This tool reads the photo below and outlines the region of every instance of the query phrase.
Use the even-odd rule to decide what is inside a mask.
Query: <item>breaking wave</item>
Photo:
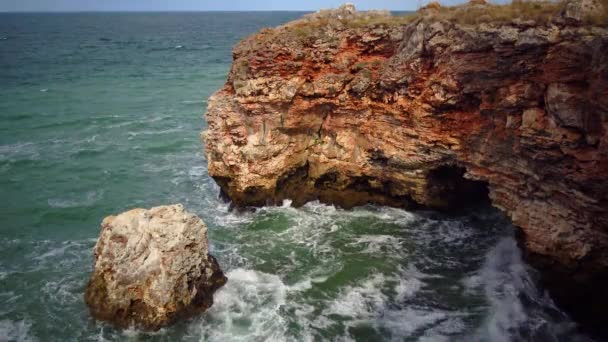
[[[495,210],[489,209],[464,217],[442,217],[432,213],[414,213],[392,208],[368,206],[348,211],[315,202],[294,209],[287,200],[282,206],[260,208],[254,211],[238,213],[229,211],[227,206],[218,204],[214,224],[224,227],[213,231],[214,251],[226,265],[229,282],[216,293],[214,306],[204,316],[189,325],[187,339],[211,341],[310,341],[328,339],[343,341],[367,340],[474,341],[510,341],[531,340],[558,341],[566,337],[586,341],[575,334],[575,326],[536,285],[533,272],[523,261],[507,220]]]

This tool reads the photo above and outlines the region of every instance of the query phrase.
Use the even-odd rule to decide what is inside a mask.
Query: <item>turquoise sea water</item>
[[[175,341],[308,341],[337,340],[452,341],[587,340],[535,283],[535,273],[522,262],[510,224],[499,211],[483,207],[463,216],[446,216],[432,212],[409,212],[390,208],[369,206],[346,211],[315,202],[298,209],[288,205],[262,208],[252,212],[234,213],[218,197],[218,189],[207,174],[199,133],[205,126],[203,115],[208,96],[223,84],[231,61],[231,48],[238,40],[266,26],[274,26],[300,16],[301,13],[200,13],[0,14],[0,308],[0,341]],[[216,295],[215,304],[206,314],[151,334],[132,329],[118,330],[90,318],[82,296],[92,264],[92,251],[102,218],[134,207],[147,207],[178,202],[202,217],[209,224],[213,251],[230,280]]]

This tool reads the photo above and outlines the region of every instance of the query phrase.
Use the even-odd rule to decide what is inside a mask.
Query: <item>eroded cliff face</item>
[[[493,205],[505,211],[521,230],[522,241],[532,260],[544,273],[549,285],[558,300],[580,317],[602,309],[608,301],[606,268],[608,264],[608,59],[608,31],[605,27],[581,23],[581,8],[572,4],[552,19],[543,22],[521,18],[498,22],[463,23],[443,18],[431,9],[407,19],[394,18],[383,12],[357,13],[349,5],[332,12],[320,12],[275,29],[266,29],[240,42],[233,51],[234,62],[225,86],[210,98],[207,116],[209,126],[205,136],[209,173],[237,206],[272,204],[290,197],[296,205],[315,199],[347,207],[370,202],[398,206],[452,207],[487,195]],[[582,300],[590,304],[586,312],[576,310]],[[473,11],[483,11],[483,5],[469,5]]]

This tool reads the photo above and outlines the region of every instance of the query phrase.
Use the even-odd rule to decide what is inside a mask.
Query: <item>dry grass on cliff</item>
[[[564,7],[565,1],[521,0],[513,0],[511,3],[500,5],[489,3],[483,4],[483,0],[471,0],[469,3],[457,6],[444,7],[439,5],[435,2],[433,7],[427,6],[423,8],[415,15],[422,15],[435,20],[446,20],[467,25],[474,25],[484,23],[493,23],[500,24],[512,22],[515,20],[528,21],[533,21],[537,24],[543,24],[548,23],[557,18]],[[583,23],[594,25],[604,25],[608,24],[608,0],[600,0],[603,6],[603,10],[585,19]]]
[[[368,14],[362,14],[354,18],[336,18],[331,16],[314,18],[309,20],[301,20],[290,25],[285,29],[295,37],[301,39],[314,36],[318,36],[328,30],[340,30],[357,28],[376,27],[382,26],[385,27],[405,25],[413,21],[415,17],[410,15],[402,16]]]
[[[368,27],[385,26],[383,27],[398,26],[408,24],[415,20],[416,17],[413,15],[388,15],[390,16],[374,17],[363,17],[354,19],[349,21],[345,23],[345,26],[352,28],[364,27]]]
[[[458,6],[444,7],[433,9],[429,16],[434,19],[445,20],[467,25],[473,25],[483,23],[501,23],[511,22],[516,19],[538,23],[547,23],[557,16],[563,6],[562,2],[542,1],[528,1],[516,0],[508,4],[503,5],[487,4],[483,5],[475,4],[467,4]]]
[[[431,2],[414,13],[403,15],[391,15],[387,12],[378,11],[360,12],[353,16],[347,18],[330,14],[331,11],[321,12],[288,24],[280,31],[284,36],[297,40],[331,38],[328,32],[349,29],[361,29],[377,27],[390,27],[406,25],[418,19],[435,21],[440,20],[449,21],[463,25],[477,25],[482,23],[497,24],[503,24],[512,22],[516,20],[523,21],[532,21],[536,24],[546,24],[556,19],[564,7],[564,1],[526,0],[514,0],[510,3],[501,5],[491,3],[485,0],[471,0],[467,3],[456,6],[442,6],[440,2],[436,1]],[[608,0],[599,0],[605,9],[584,20],[584,24],[608,26]]]
[[[587,18],[587,23],[595,25],[608,26],[608,0],[600,0],[601,5],[602,3],[603,11],[592,16]]]

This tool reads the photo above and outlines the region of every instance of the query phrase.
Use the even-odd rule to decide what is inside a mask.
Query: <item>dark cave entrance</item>
[[[473,206],[484,205],[490,204],[488,185],[487,182],[467,179],[464,176],[466,168],[455,165],[443,165],[430,171],[427,177],[428,197],[430,201],[430,205],[439,209],[448,210],[460,210],[469,208]]]

